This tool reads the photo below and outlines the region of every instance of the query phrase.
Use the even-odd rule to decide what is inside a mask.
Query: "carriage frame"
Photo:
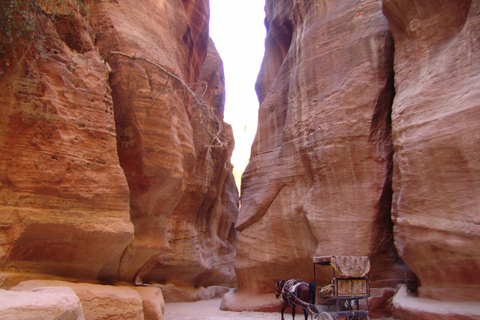
[[[369,258],[365,256],[333,256],[322,256],[313,258],[313,268],[315,288],[315,295],[321,294],[317,289],[316,270],[317,266],[331,266],[333,270],[333,276],[330,284],[323,287],[331,289],[331,295],[321,296],[329,308],[320,313],[318,319],[321,320],[332,320],[341,317],[350,320],[364,320],[369,319],[368,303],[368,298],[370,295],[370,283],[369,279],[370,263]]]

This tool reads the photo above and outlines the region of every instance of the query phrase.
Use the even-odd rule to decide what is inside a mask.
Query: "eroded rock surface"
[[[479,227],[478,208],[480,151],[478,130],[480,126],[478,42],[480,9],[479,1],[385,1],[336,1],[308,2],[266,1],[267,23],[266,55],[257,82],[257,91],[260,102],[258,131],[252,149],[252,156],[242,181],[242,205],[237,225],[240,234],[236,266],[239,288],[225,297],[223,307],[238,310],[268,308],[273,302],[250,299],[272,291],[272,278],[295,278],[311,279],[311,256],[328,254],[367,255],[372,259],[371,278],[372,282],[371,317],[380,317],[390,310],[396,283],[403,282],[407,285],[396,299],[394,314],[406,319],[458,317],[468,319],[479,318],[470,301],[479,301]],[[469,308],[465,313],[452,307],[460,300]],[[409,291],[415,291],[418,285],[418,299],[404,296]],[[434,309],[442,305],[440,301],[448,301],[444,308]]]
[[[87,280],[170,283],[191,287],[231,284],[235,277],[233,267],[237,237],[234,227],[238,210],[238,195],[229,161],[233,147],[233,134],[228,124],[223,123],[224,83],[222,62],[208,35],[208,1],[80,1],[71,0],[58,2],[8,1],[0,12],[7,23],[2,25],[1,63],[6,81],[0,82],[1,103],[3,115],[0,120],[0,266],[2,271],[29,272]]]
[[[383,15],[381,1],[266,1],[267,25],[266,53],[257,82],[257,91],[260,103],[258,129],[252,148],[252,156],[242,180],[242,202],[237,227],[240,232],[236,266],[238,281],[238,296],[272,292],[274,278],[302,278],[309,281],[313,278],[312,257],[318,255],[369,255],[372,259],[372,286],[393,288],[403,273],[395,264],[390,217],[391,177],[391,163],[390,108],[393,95],[393,45],[387,21]],[[318,276],[325,283],[330,282],[331,272],[331,268]]]
[[[383,1],[385,15],[389,21],[395,43],[395,85],[396,93],[392,114],[393,140],[394,145],[393,214],[396,246],[401,257],[420,280],[419,297],[455,301],[478,301],[480,297],[480,281],[478,274],[480,267],[480,218],[478,211],[480,204],[480,131],[480,69],[479,50],[480,1],[400,1]]]
[[[65,287],[39,287],[21,291],[16,291],[0,290],[0,319],[4,320],[13,319],[20,319],[29,320],[44,319],[85,320],[81,303],[78,297],[71,288]]]
[[[118,159],[112,99],[108,82],[109,73],[87,32],[88,26],[77,5],[68,1],[54,5],[49,2],[39,2],[39,6],[28,6],[29,1],[7,2],[1,12],[9,23],[2,26],[2,67],[4,72],[0,86],[2,115],[0,119],[0,265],[2,270],[45,273],[84,279],[111,278],[117,274],[120,257],[125,247],[132,241],[134,229],[130,220],[129,191],[126,179]],[[7,26],[11,27],[12,39],[7,38]],[[8,7],[13,11],[2,11]]]
[[[83,313],[86,319],[133,319],[137,320],[144,319],[142,299],[138,292],[131,288],[122,286],[117,286],[101,285],[85,283],[75,283],[64,281],[33,280],[22,282],[18,285],[12,288],[11,291],[16,291],[20,292],[29,291],[34,291],[38,288],[63,288],[73,290],[82,304]],[[160,290],[153,288],[149,288],[153,290]]]
[[[224,89],[223,68],[220,58],[208,36],[208,1],[167,2],[149,1],[139,4],[135,1],[123,1],[119,3],[100,2],[92,5],[92,25],[100,52],[112,67],[111,82],[118,138],[119,158],[126,175],[131,193],[131,215],[135,228],[135,239],[122,256],[119,277],[126,281],[145,282],[168,282],[199,287],[214,284],[230,284],[234,278],[233,266],[236,238],[233,228],[238,209],[238,197],[229,161],[233,147],[233,136],[230,127],[223,122]],[[120,55],[111,55],[115,51],[137,56],[149,61],[132,60]],[[154,65],[161,65],[167,73]]]

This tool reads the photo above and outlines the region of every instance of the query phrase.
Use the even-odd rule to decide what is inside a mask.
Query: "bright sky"
[[[226,0],[210,0],[210,35],[223,60],[226,86],[226,99],[224,120],[232,125],[235,139],[235,149],[232,156],[232,160],[237,186],[240,186],[240,178],[249,160],[251,145],[257,129],[258,111],[258,100],[254,88],[257,76],[259,72],[264,53],[265,28],[264,23],[265,14],[264,10],[265,0],[244,0],[240,1]]]

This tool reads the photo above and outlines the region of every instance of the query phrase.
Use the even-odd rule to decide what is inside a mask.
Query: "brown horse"
[[[295,307],[298,306],[302,308],[304,313],[305,319],[306,320],[308,319],[308,311],[313,315],[318,316],[319,312],[313,304],[310,304],[311,300],[310,285],[306,282],[301,281],[293,279],[289,280],[275,280],[275,293],[277,300],[281,294],[284,302],[281,312],[281,320],[284,320],[284,311],[288,306],[292,306],[292,318],[295,319]]]

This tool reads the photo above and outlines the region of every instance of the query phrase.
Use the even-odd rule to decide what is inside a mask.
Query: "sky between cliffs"
[[[226,98],[224,120],[232,125],[235,141],[235,149],[232,156],[232,161],[237,186],[240,186],[240,178],[249,160],[251,145],[257,129],[258,111],[258,101],[254,87],[264,54],[264,43],[266,31],[264,23],[265,14],[264,9],[265,2],[261,0],[244,0],[240,1],[226,0],[210,0],[210,35],[223,60],[226,86]]]

